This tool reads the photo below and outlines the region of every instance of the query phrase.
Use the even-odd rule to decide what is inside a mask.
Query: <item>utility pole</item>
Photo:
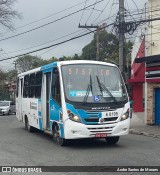
[[[99,28],[97,28],[96,35],[96,50],[97,48],[96,55],[96,60],[99,61]]]
[[[125,56],[124,52],[125,36],[125,27],[124,12],[124,0],[119,0],[119,66],[120,70],[122,73],[125,79]]]
[[[91,25],[92,26],[84,25],[80,25],[79,23],[79,28],[88,28],[86,29],[90,30],[90,28],[96,28],[97,29],[95,34],[96,40],[96,61],[99,61],[99,26],[95,26]]]

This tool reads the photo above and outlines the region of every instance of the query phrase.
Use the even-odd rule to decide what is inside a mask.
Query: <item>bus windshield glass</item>
[[[117,67],[107,65],[93,64],[74,64],[70,65],[63,65],[62,68],[63,83],[64,83],[65,98],[69,101],[73,102],[90,103],[111,103],[115,102],[115,103],[123,101],[127,99],[127,94],[126,89],[119,71]]]

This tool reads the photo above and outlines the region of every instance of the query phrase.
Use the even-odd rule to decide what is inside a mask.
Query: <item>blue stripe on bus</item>
[[[38,116],[41,117],[41,99],[38,99]]]
[[[94,124],[98,124],[98,122],[86,122],[85,118],[86,119],[93,118],[97,118],[99,122],[99,118],[103,117],[102,116],[102,113],[100,112],[96,112],[92,111],[94,112],[90,111],[92,112],[87,112],[86,110],[80,109],[75,109],[74,106],[68,103],[66,103],[66,105],[67,109],[68,109],[74,113],[74,114],[78,115],[81,119],[82,121],[85,125],[90,124],[91,125],[92,124],[96,125]]]
[[[41,67],[41,69],[42,71],[47,69],[48,72],[48,69],[54,69],[52,68],[57,66],[57,62],[53,62],[53,63],[48,64]]]
[[[61,137],[64,138],[64,128],[62,123],[59,123],[59,125],[61,133]]]

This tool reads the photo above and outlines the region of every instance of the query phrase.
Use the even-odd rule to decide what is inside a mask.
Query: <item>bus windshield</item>
[[[107,65],[93,64],[74,64],[70,65],[63,65],[62,68],[63,83],[64,83],[65,98],[69,101],[73,102],[90,103],[115,103],[123,101],[127,99],[127,95],[124,83],[123,84],[122,78],[119,71],[117,67]]]

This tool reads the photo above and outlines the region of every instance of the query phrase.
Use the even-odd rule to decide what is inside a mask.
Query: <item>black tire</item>
[[[112,145],[116,144],[119,140],[120,137],[118,136],[114,136],[116,137],[107,137],[105,138],[107,143],[108,144]]]
[[[8,113],[8,115],[11,115],[11,110],[9,110]]]
[[[53,141],[57,144],[61,146],[66,146],[67,144],[67,140],[63,138],[60,137],[60,130],[58,124],[54,124],[53,127]]]
[[[25,129],[29,132],[33,132],[34,130],[34,128],[33,127],[29,125],[28,118],[26,116],[25,121]]]

